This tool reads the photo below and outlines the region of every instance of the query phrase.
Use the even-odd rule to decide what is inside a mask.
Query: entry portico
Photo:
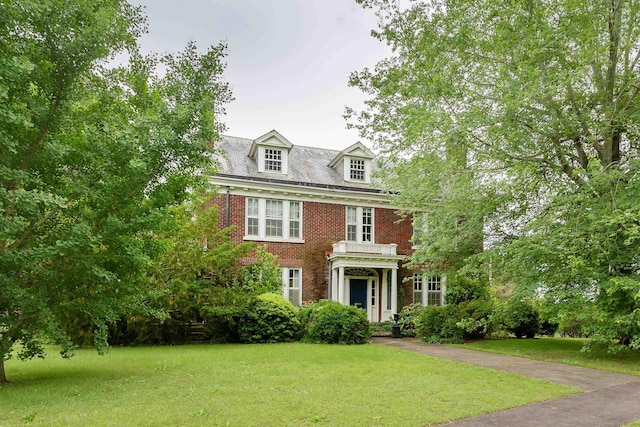
[[[359,306],[367,311],[369,321],[376,322],[390,320],[397,311],[398,281],[398,264],[405,256],[397,254],[397,244],[379,244],[341,241],[334,244],[332,253],[328,256],[331,272],[329,287],[329,298],[342,304]]]

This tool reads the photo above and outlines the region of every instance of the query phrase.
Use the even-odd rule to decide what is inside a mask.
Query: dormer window
[[[350,179],[356,181],[365,181],[366,176],[365,173],[365,160],[359,159],[350,159]]]
[[[276,131],[272,130],[256,139],[253,142],[249,152],[249,157],[255,160],[257,166],[258,172],[263,172],[275,174],[288,174],[288,159],[290,151],[293,146],[289,141]]]
[[[265,163],[264,167],[265,171],[282,172],[282,150],[276,149],[271,149],[265,148],[265,152],[264,159]]]
[[[328,166],[332,168],[342,175],[345,183],[351,182],[360,184],[365,183],[370,183],[372,172],[371,170],[375,156],[372,152],[365,147],[362,143],[359,142],[342,151],[332,159]]]

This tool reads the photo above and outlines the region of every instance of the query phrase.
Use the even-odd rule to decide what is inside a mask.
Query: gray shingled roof
[[[289,153],[288,174],[284,174],[269,172],[258,172],[258,167],[255,159],[249,157],[249,153],[253,140],[244,138],[222,135],[222,140],[216,144],[216,148],[222,151],[222,155],[218,156],[220,176],[231,176],[250,179],[276,181],[309,186],[351,188],[360,190],[373,188],[372,184],[345,181],[341,173],[328,166],[332,159],[339,155],[341,151],[321,148],[293,145]],[[375,161],[371,165],[375,170]]]

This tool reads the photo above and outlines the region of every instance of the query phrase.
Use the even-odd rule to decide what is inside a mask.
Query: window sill
[[[249,236],[244,236],[243,239],[245,241],[271,242],[293,243],[298,244],[304,244],[306,240],[300,239],[293,239],[289,238],[289,239],[274,237],[269,237]]]

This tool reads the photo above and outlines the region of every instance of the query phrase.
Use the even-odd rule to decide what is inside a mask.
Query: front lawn
[[[427,357],[380,345],[338,346],[293,343],[268,345],[209,345],[166,347],[113,348],[107,356],[101,357],[91,350],[80,350],[72,360],[64,360],[54,354],[43,360],[7,362],[7,374],[12,383],[0,387],[0,425],[61,425],[70,426],[101,425],[172,426],[228,425],[233,426],[377,425],[423,426],[495,411],[574,393],[575,389],[515,375]]]
[[[540,338],[536,339],[486,339],[456,346],[462,348],[486,351],[534,359],[587,367],[640,376],[640,351],[625,351],[614,354],[608,353],[606,349],[595,347],[589,352],[581,352],[585,340],[568,338]]]

